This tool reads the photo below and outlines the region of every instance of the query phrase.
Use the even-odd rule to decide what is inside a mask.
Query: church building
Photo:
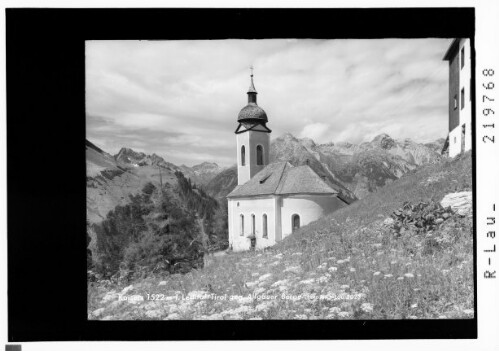
[[[236,130],[238,186],[227,196],[228,207],[229,245],[235,251],[266,248],[273,245],[302,226],[318,219],[322,216],[348,204],[339,197],[339,192],[332,187],[307,165],[293,166],[288,162],[269,163],[270,139],[271,130],[267,126],[268,118],[264,110],[257,105],[257,92],[254,85],[252,72],[250,86],[248,92],[248,104],[240,111],[237,121],[238,125]]]

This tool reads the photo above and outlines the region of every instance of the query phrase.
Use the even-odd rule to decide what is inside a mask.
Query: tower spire
[[[254,85],[253,78],[254,74],[253,73],[254,68],[252,64],[250,67],[251,75],[250,74],[251,79],[251,83],[247,93],[248,95],[248,103],[252,103],[257,104],[257,92]]]

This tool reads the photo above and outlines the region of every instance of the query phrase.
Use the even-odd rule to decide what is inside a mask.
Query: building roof
[[[266,114],[264,110],[261,108],[255,103],[248,103],[239,113],[238,118],[238,122],[241,122],[251,120],[251,121],[268,122],[268,119]]]
[[[280,162],[270,164],[260,171],[252,178],[244,184],[236,187],[227,197],[229,198],[254,196],[263,195],[306,194],[324,194],[337,195],[339,192],[331,187],[322,179],[307,165],[294,167],[288,162]]]
[[[458,52],[460,40],[459,38],[455,38],[451,43],[444,56],[443,59],[444,60],[450,61],[455,55]]]

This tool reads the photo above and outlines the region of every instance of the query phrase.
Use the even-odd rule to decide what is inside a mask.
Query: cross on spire
[[[251,77],[253,77],[253,72],[254,68],[252,64],[250,67],[251,73]]]

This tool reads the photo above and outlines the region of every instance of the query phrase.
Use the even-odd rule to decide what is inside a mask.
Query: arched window
[[[292,232],[294,232],[298,229],[300,228],[300,218],[298,214],[294,214],[292,217]]]
[[[261,145],[257,145],[256,149],[257,155],[257,165],[263,165],[263,147]]]
[[[244,216],[242,213],[240,216],[240,236],[243,236],[244,234]]]
[[[245,166],[245,148],[244,144],[241,148],[241,165],[244,166]]]
[[[255,215],[253,214],[251,215],[252,219],[252,232],[251,232],[254,237],[255,234],[255,230],[256,226],[255,221]]]
[[[268,237],[267,224],[267,215],[265,214],[263,214],[262,221],[262,234],[263,238],[267,238]]]

